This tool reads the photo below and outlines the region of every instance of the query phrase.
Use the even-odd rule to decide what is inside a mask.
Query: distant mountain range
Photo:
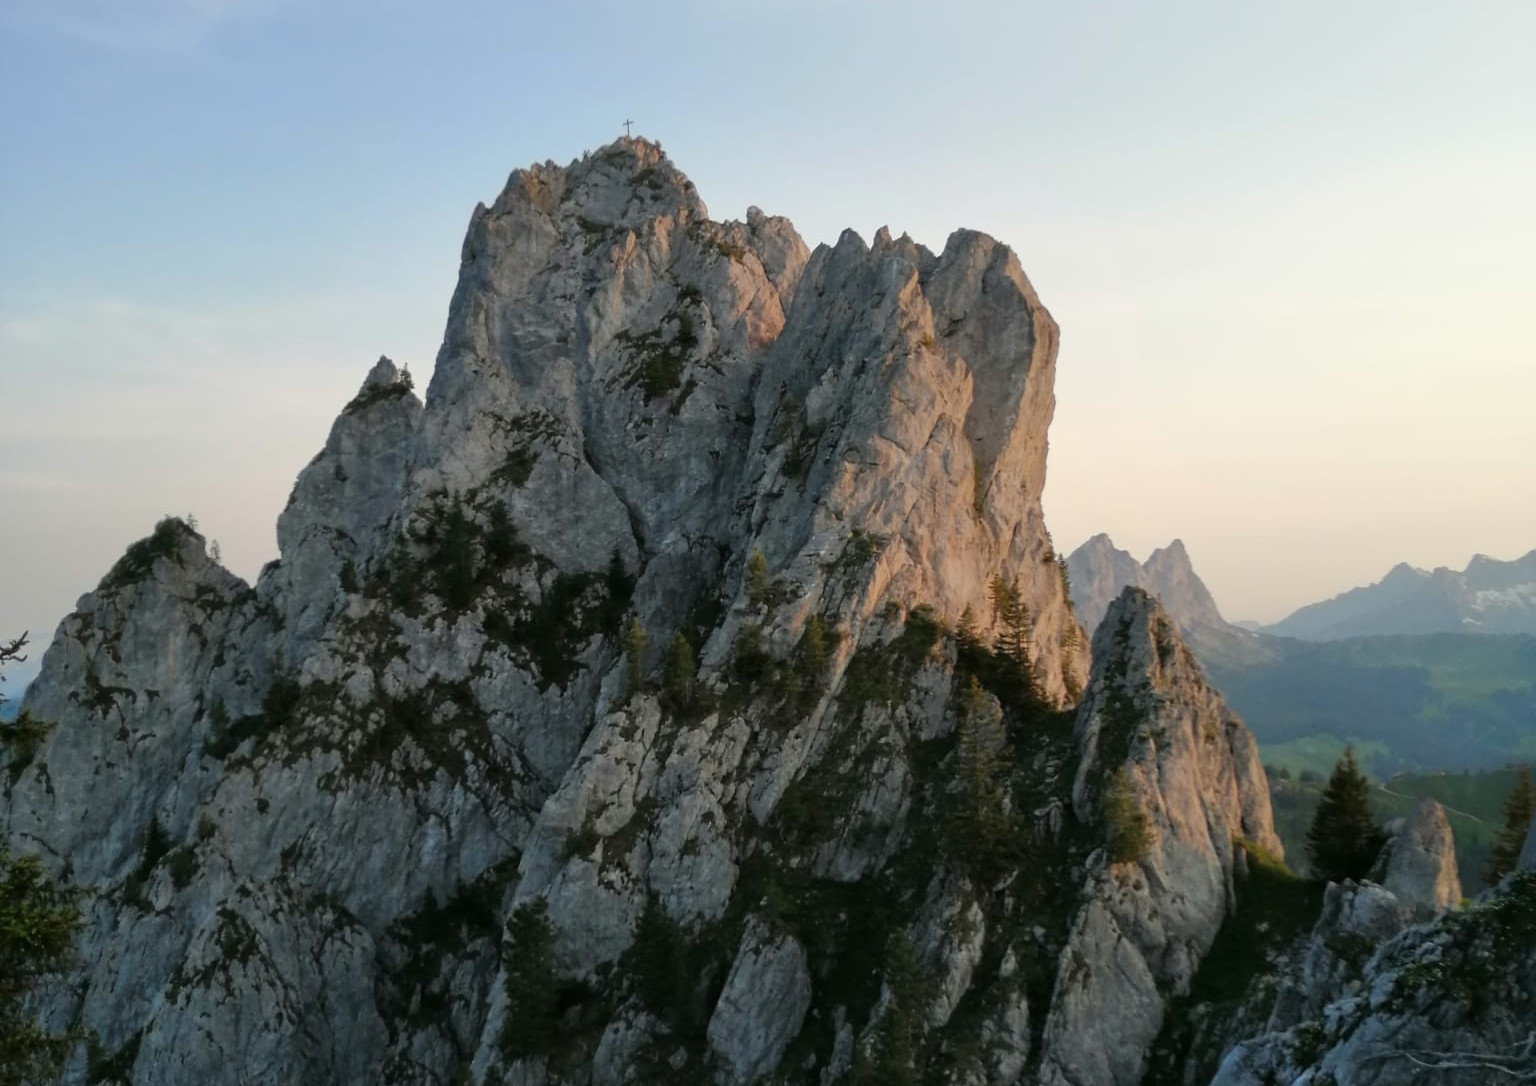
[[[1288,620],[1258,632],[1227,622],[1195,571],[1183,543],[1175,540],[1140,563],[1101,533],[1069,555],[1066,565],[1079,618],[1092,631],[1110,600],[1128,584],[1155,593],[1220,690],[1251,727],[1268,761],[1325,773],[1347,744],[1353,744],[1363,763],[1378,777],[1400,772],[1488,768],[1536,759],[1536,637],[1521,633],[1482,633],[1490,629],[1507,629],[1522,598],[1536,616],[1536,553],[1509,564],[1478,557],[1464,574],[1395,571],[1384,582],[1299,611]],[[1408,600],[1424,601],[1429,595],[1400,594],[1400,605],[1358,606],[1390,581],[1444,587],[1455,578],[1468,612],[1485,616],[1482,624],[1460,623],[1449,632],[1429,632]],[[1348,600],[1361,627],[1377,621],[1387,628],[1376,635],[1282,636],[1288,623]],[[1343,618],[1331,626],[1321,621],[1315,628],[1346,628]]]
[[[1521,558],[1506,562],[1476,554],[1463,572],[1441,567],[1429,572],[1401,563],[1390,570],[1382,580],[1367,587],[1353,589],[1326,601],[1304,606],[1283,620],[1263,629],[1268,634],[1311,640],[1334,640],[1358,636],[1458,632],[1513,634],[1536,634],[1536,549]]]

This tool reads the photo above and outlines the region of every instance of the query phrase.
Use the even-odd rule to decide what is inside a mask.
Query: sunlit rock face
[[[1141,1081],[1150,1047],[1162,1028],[1168,998],[1186,994],[1202,960],[1236,901],[1233,883],[1237,841],[1246,841],[1277,857],[1283,851],[1273,827],[1267,783],[1252,736],[1211,687],[1159,601],[1138,588],[1127,588],[1109,609],[1095,634],[1093,674],[1076,718],[1081,754],[1072,796],[1078,818],[1086,823],[1111,819],[1109,796],[1117,778],[1145,819],[1145,842],[1134,857],[1103,856],[1085,886],[1086,902],[1074,921],[1045,1025],[1041,1083],[1101,1083],[1128,1086]]]
[[[964,1081],[1013,1082],[1031,1059],[1029,983],[1050,973],[1065,927],[1026,923],[1035,882],[1071,894],[1088,849],[1070,834],[1073,742],[1060,714],[1087,682],[1088,656],[1040,513],[1058,331],[1009,248],[980,233],[957,232],[939,254],[884,231],[809,251],[788,221],[752,209],[744,222],[718,222],[656,144],[626,138],[568,165],[522,169],[471,220],[441,353],[424,402],[395,362],[379,360],[298,482],[278,525],[280,556],[251,588],[211,561],[192,527],[168,520],[123,561],[60,627],[24,707],[53,728],[7,778],[1,810],[10,839],[92,894],[76,970],[42,1004],[46,1022],[92,1033],[65,1080],[99,1077],[105,1059],[135,1082],[626,1082],[661,1072],[699,1081],[842,1080],[875,1059],[947,1060],[944,1038],[975,1038]],[[993,864],[976,867],[958,825],[971,793],[1009,827]],[[1019,867],[1026,844],[1063,864],[1057,877]],[[984,743],[956,738],[979,713],[998,723]],[[967,701],[968,667],[988,684]]]

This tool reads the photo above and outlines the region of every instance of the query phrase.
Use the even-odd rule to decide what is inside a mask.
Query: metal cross
[[[634,121],[627,119],[623,123],[626,130],[626,138],[630,138],[631,134],[630,130]]]

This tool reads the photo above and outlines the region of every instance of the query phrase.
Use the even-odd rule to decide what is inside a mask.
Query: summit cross
[[[626,138],[631,138],[631,127],[634,122],[627,118],[623,123],[626,130]]]

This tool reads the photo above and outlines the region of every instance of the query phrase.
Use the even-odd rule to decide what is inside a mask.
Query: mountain
[[[1463,572],[1441,567],[1430,572],[1399,563],[1379,582],[1301,608],[1281,621],[1265,628],[1266,633],[1310,640],[1329,640],[1378,634],[1426,634],[1443,632],[1512,633],[1536,634],[1536,549],[1513,561],[1500,561],[1476,554]]]
[[[750,210],[745,223],[711,221],[693,186],[653,143],[627,138],[571,163],[522,169],[471,220],[438,365],[424,401],[388,358],[375,364],[298,481],[277,526],[280,555],[251,586],[221,567],[190,523],[168,517],[127,551],[57,629],[23,705],[38,725],[0,779],[5,841],[81,892],[87,916],[71,971],[33,1000],[45,1028],[80,1039],[62,1082],[618,1086],[632,1082],[1137,1086],[1162,1066],[1240,1051],[1256,1076],[1332,1052],[1271,1040],[1313,1008],[1363,989],[1288,965],[1303,993],[1275,1013],[1187,1012],[1187,1000],[1233,989],[1241,1011],[1268,946],[1278,955],[1341,953],[1357,964],[1363,934],[1337,925],[1344,903],[1379,902],[1383,937],[1460,899],[1438,806],[1399,826],[1374,882],[1322,889],[1286,874],[1259,752],[1156,598],[1133,586],[1116,595],[1087,645],[1040,512],[1058,330],[1010,250],[980,233],[958,231],[938,255],[885,231],[808,251],[787,221]],[[1470,1031],[1440,1004],[1390,1006],[1470,1043],[1497,1044],[1529,1008],[1503,979],[1524,967],[1530,940],[1474,957],[1513,915],[1490,906],[1447,934],[1447,961],[1482,962],[1497,1011]],[[1347,1016],[1330,1011],[1321,1039],[1344,1046]]]
[[[1105,871],[1103,780],[1131,754],[1120,731],[1099,737],[1093,771],[1081,773],[1074,700],[1149,665],[1150,630],[1168,628],[1141,600],[1127,604],[1121,670],[1088,675],[1088,648],[1066,596],[1040,510],[1058,331],[1010,250],[983,234],[958,231],[939,254],[885,231],[809,251],[787,221],[750,210],[745,222],[711,221],[695,188],[651,142],[625,139],[570,164],[517,170],[494,203],[473,212],[437,367],[424,404],[392,361],[378,361],[299,480],[277,526],[280,556],[249,586],[211,560],[201,535],[172,518],[134,545],[59,627],[24,706],[52,729],[2,786],[7,837],[92,895],[75,971],[42,1007],[47,1025],[93,1038],[69,1081],[113,1075],[137,1083],[618,1082],[661,1074],[727,1082],[845,1077],[854,1060],[952,1062],[961,1045],[1003,1078],[1056,1050],[1037,1046],[1083,878]],[[1196,956],[1223,914],[1229,832],[1267,836],[1265,780],[1245,731],[1201,767],[1219,830],[1204,837],[1199,911],[1176,937]],[[1057,876],[1019,873],[1022,848]],[[1197,747],[1180,719],[1179,763]]]
[[[1179,627],[1181,634],[1202,658],[1247,662],[1267,657],[1263,642],[1250,631],[1224,620],[1214,599],[1194,570],[1183,541],[1175,539],[1168,546],[1155,550],[1142,565],[1127,552],[1116,548],[1108,534],[1100,533],[1087,540],[1068,556],[1066,562],[1074,604],[1083,623],[1090,631],[1098,626],[1111,602],[1127,585],[1141,588],[1156,596]]]

